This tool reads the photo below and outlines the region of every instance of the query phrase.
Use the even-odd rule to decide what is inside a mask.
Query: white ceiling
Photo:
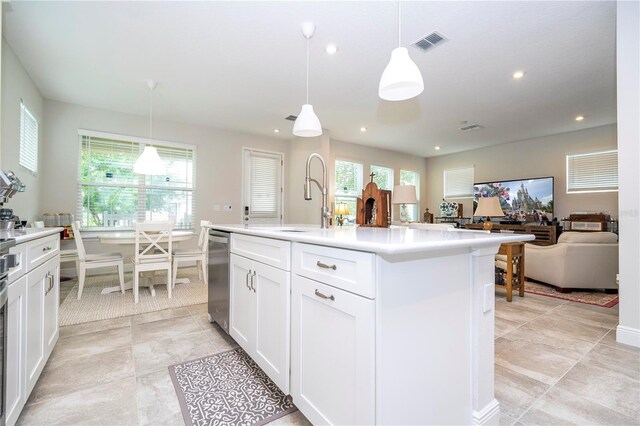
[[[379,79],[397,42],[397,2],[316,2],[43,2],[15,1],[5,5],[3,33],[45,98],[132,114],[147,115],[149,94],[145,82],[149,77],[160,82],[154,94],[154,116],[159,119],[203,125],[290,139],[293,123],[283,119],[290,114],[297,115],[305,99],[305,42],[299,25],[307,20],[316,23],[316,36],[311,40],[310,101],[325,128],[335,139],[396,150],[426,157],[614,123],[615,117],[615,1],[484,2],[402,2],[402,42],[404,46],[435,30],[450,39],[426,54],[412,46],[409,53],[422,71],[426,90],[417,98],[402,102],[381,101],[377,95]],[[462,120],[483,125],[484,129],[464,133],[458,129]],[[329,57],[323,49],[330,41],[339,45],[339,53]],[[528,74],[521,80],[511,79],[512,72],[522,69]],[[587,117],[582,123],[573,120],[578,113]]]

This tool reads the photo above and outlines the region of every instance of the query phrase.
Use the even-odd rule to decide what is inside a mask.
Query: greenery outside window
[[[419,216],[420,208],[419,206],[420,202],[420,174],[416,172],[412,171],[404,170],[400,170],[400,185],[414,185],[416,189],[417,204],[411,205],[407,205],[408,220],[411,222],[416,221],[420,221],[420,214]]]
[[[80,148],[80,156],[78,182],[77,218],[81,221],[83,228],[94,229],[133,229],[133,222],[149,220],[174,220],[176,229],[193,229],[195,201],[195,146],[154,141],[150,144],[155,147],[166,168],[166,174],[161,176],[139,175],[132,171],[136,159],[150,141],[131,137],[79,130]]]
[[[344,216],[345,220],[345,224],[354,224],[355,222],[357,207],[357,197],[361,196],[363,185],[363,164],[348,161],[336,160],[335,165],[335,203],[342,202],[346,203],[349,210],[349,214]]]
[[[379,189],[390,190],[392,191],[394,187],[394,170],[391,168],[381,166],[371,165],[371,173],[374,173],[373,182],[377,185]]]

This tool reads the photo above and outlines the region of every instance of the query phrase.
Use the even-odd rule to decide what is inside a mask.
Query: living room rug
[[[78,290],[77,280],[69,293],[62,302],[59,309],[59,316],[60,326],[64,326],[133,315],[167,309],[199,304],[207,302],[207,284],[198,279],[197,268],[179,268],[178,278],[189,278],[190,284],[177,284],[172,292],[172,299],[168,298],[166,285],[155,285],[155,298],[147,288],[140,288],[139,297],[139,303],[135,304],[132,290],[128,290],[123,294],[119,292],[102,295],[101,291],[107,287],[119,286],[118,274],[107,274],[87,276],[81,299],[77,300]],[[166,275],[158,274],[156,282],[166,281]],[[133,279],[132,273],[125,273],[125,282]]]
[[[245,352],[241,348],[237,348],[195,360],[170,366],[169,371],[180,405],[186,426],[227,425],[263,425],[297,410],[290,397],[283,394],[280,390]]]
[[[536,282],[526,281],[525,284],[525,292],[535,294],[561,299],[567,300],[579,303],[594,305],[609,308],[618,304],[619,298],[617,294],[607,294],[602,291],[592,290],[593,291],[581,290],[575,290],[569,293],[562,293],[558,291],[552,286]]]

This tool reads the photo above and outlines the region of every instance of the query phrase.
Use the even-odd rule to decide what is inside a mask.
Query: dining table
[[[135,245],[135,232],[131,231],[125,231],[121,232],[111,232],[98,235],[97,238],[101,244],[111,245],[130,246]],[[193,239],[197,234],[191,231],[172,231],[172,242],[174,246],[178,243]],[[121,291],[120,285],[103,289],[101,294],[107,294]],[[190,283],[189,278],[177,278],[175,284],[186,284]],[[133,280],[125,282],[124,290],[131,290],[133,287]],[[155,291],[153,290],[153,286],[158,285],[166,285],[166,283],[152,283],[152,295],[155,296]],[[160,239],[159,244],[166,244],[166,240]],[[141,279],[140,286],[144,286],[142,282],[146,281]]]

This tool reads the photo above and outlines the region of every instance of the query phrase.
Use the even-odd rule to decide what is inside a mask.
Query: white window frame
[[[357,198],[361,196],[361,192],[364,185],[364,164],[363,162],[347,158],[335,158],[333,166],[333,170],[334,200],[336,204],[342,200],[349,200],[353,202],[357,207]],[[361,187],[360,192],[352,195],[348,194],[343,194],[339,193],[337,184],[336,173],[337,168],[336,165],[337,162],[344,162],[349,163],[356,164],[360,166],[360,174],[357,178],[356,186]],[[348,217],[354,219],[358,216],[356,211],[350,211]]]
[[[373,171],[373,167],[376,167],[390,170],[390,174],[391,182],[390,188],[380,188],[378,189],[383,189],[393,191],[395,183],[395,169],[396,168],[378,164],[374,164],[372,163],[369,168],[370,172],[369,177],[371,173],[376,173]]]
[[[566,194],[577,194],[607,192],[617,192],[619,187],[618,162],[618,149],[610,149],[592,152],[566,155]],[[575,174],[575,168],[581,159],[583,169],[580,171],[581,177],[577,177],[571,178],[571,174]],[[606,161],[615,171],[607,171],[596,164],[602,161]]]
[[[87,182],[82,182],[82,141],[83,137],[90,137],[138,144],[139,151],[141,154],[146,145],[151,145],[169,148],[181,148],[191,150],[193,155],[192,162],[192,184],[191,188],[175,188],[175,190],[190,191],[192,205],[191,214],[192,220],[190,229],[195,229],[196,193],[196,180],[197,148],[195,145],[166,141],[105,132],[82,129],[78,129],[77,133],[79,142],[78,155],[77,192],[76,218],[82,221],[83,217],[82,189],[83,185],[87,186],[102,187],[114,186],[121,187],[127,187],[127,184],[117,184],[113,185]],[[139,181],[138,185],[128,186],[138,188],[137,221],[144,221],[146,213],[146,189],[173,189],[164,186],[150,185],[146,184],[144,175],[140,175]],[[92,230],[117,230],[132,229],[132,226],[116,227],[102,227],[88,226],[83,223],[83,227]]]
[[[242,147],[242,164],[241,193],[242,206],[240,210],[242,223],[265,224],[282,224],[284,220],[285,176],[285,154],[281,152],[258,149],[247,147]],[[251,180],[251,170],[247,162],[248,155],[252,153],[257,153],[269,156],[279,157],[281,162],[280,172],[280,193],[278,211],[276,217],[269,218],[265,217],[253,217],[245,212],[246,207],[250,205],[250,194],[248,190],[248,184]]]
[[[447,169],[443,171],[443,199],[469,199],[474,197],[474,177],[475,173],[474,166],[469,166],[465,167],[460,167],[452,169]],[[470,171],[470,180],[469,184],[468,193],[461,190],[451,193],[447,193],[447,174],[458,174],[457,178],[461,180],[464,178],[463,174],[468,174]],[[451,176],[450,180],[451,179],[455,176]]]
[[[39,129],[39,122],[37,118],[29,109],[22,99],[20,105],[20,115],[19,156],[19,164],[36,176],[38,170]],[[27,126],[31,127],[35,127],[35,137],[29,137],[30,134],[32,136],[33,130],[27,134]]]
[[[416,179],[415,183],[417,203],[415,205],[411,205],[407,206],[407,210],[412,211],[414,216],[412,219],[415,221],[420,222],[420,179],[421,177],[419,172],[413,170],[403,169],[399,169],[399,184],[402,185],[402,172],[408,172],[416,174]]]

